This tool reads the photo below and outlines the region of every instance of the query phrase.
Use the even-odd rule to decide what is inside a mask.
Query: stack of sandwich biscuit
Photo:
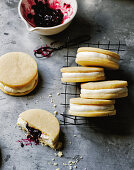
[[[9,95],[18,96],[22,96],[27,94],[34,90],[38,82],[38,66],[35,60],[29,55],[25,53],[21,52],[10,52],[6,54],[5,54],[0,57],[0,90]]]
[[[97,48],[87,47],[82,47],[78,49],[75,62],[83,67],[69,67],[63,68],[61,69],[62,75],[62,79],[61,77],[62,82],[81,82],[81,91],[80,98],[74,98],[70,100],[70,107],[69,114],[76,116],[91,117],[96,117],[114,115],[116,114],[116,111],[114,107],[115,100],[113,99],[118,98],[120,98],[128,96],[127,81],[118,80],[104,81],[101,80],[105,80],[104,68],[114,69],[115,70],[119,68],[119,64],[118,63],[120,59],[119,55],[115,53],[110,51]],[[98,82],[93,82],[95,81],[100,81]],[[82,82],[86,82],[87,83],[82,83]]]

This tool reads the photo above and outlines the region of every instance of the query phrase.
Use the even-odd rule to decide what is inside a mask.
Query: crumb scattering
[[[57,157],[62,157],[63,156],[63,152],[59,151],[57,155],[59,156]]]
[[[57,115],[59,113],[56,111],[54,111],[54,114]]]
[[[69,166],[69,169],[72,170],[72,166]]]
[[[56,108],[58,106],[55,104],[52,106]]]
[[[54,166],[58,166],[58,162],[57,164],[55,161]]]

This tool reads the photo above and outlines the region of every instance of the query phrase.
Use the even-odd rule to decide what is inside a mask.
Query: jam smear
[[[24,147],[24,145],[21,141],[21,147]]]
[[[46,45],[43,47],[42,45],[39,49],[35,50],[34,49],[34,53],[35,57],[40,58],[46,57],[46,58],[50,57],[53,52],[56,51],[60,50],[61,49],[65,47],[61,46],[56,48]]]
[[[64,16],[61,10],[59,9],[55,9],[51,8],[47,0],[43,3],[43,2],[38,0],[34,0],[35,4],[36,5],[32,5],[32,10],[35,12],[29,13],[28,12],[27,16],[30,20],[33,19],[35,26],[40,27],[51,27],[61,24],[63,22],[63,18]]]
[[[32,142],[32,140],[37,144],[39,144],[39,139],[41,135],[41,131],[28,126],[28,122],[26,125],[26,129],[27,128],[29,133],[27,137],[28,140],[29,138]]]
[[[42,134],[40,130],[35,129],[29,126],[27,122],[26,127],[27,129],[29,133],[28,132],[27,139],[18,140],[17,143],[18,141],[21,145],[21,147],[27,146],[30,145],[32,146],[32,143],[35,143],[35,145],[39,145],[40,141],[39,143],[39,139],[41,135]]]
[[[90,36],[88,35],[84,35],[80,36],[70,40],[68,36],[68,41],[64,42],[64,44],[58,47],[53,47],[53,45],[54,45],[59,41],[55,41],[50,44],[50,46],[46,44],[45,46],[41,46],[41,47],[35,50],[34,49],[34,54],[36,58],[46,58],[50,57],[53,52],[64,49],[65,48],[67,48],[72,47],[85,42],[90,40]]]

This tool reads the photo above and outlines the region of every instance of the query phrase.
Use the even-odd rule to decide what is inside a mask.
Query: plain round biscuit
[[[91,99],[77,98],[71,98],[70,101],[71,104],[86,105],[111,105],[115,104],[115,100],[107,100],[95,99]]]
[[[96,94],[98,93],[94,94],[88,94],[90,93],[84,94],[80,94],[81,99],[82,98],[84,98],[89,99],[87,98],[94,99],[111,99],[120,98],[127,97],[128,96],[128,92],[124,92],[126,93],[116,93],[112,94],[114,93],[109,94],[111,93],[107,94],[102,93]]]
[[[111,51],[98,48],[88,47],[80,47],[79,49],[78,47],[77,53],[82,52],[87,52],[85,51],[89,52],[87,51],[91,52],[95,52],[105,54],[113,57],[119,60],[120,59],[120,55]]]
[[[50,138],[53,141],[57,141],[58,136],[59,138],[60,127],[59,123],[57,119],[54,115],[49,112],[45,110],[37,109],[30,109],[32,110],[28,110],[20,114],[19,117],[28,123],[29,126],[39,130],[43,133],[47,134]]]
[[[87,78],[88,77],[83,78],[85,77],[79,78],[61,78],[61,81],[64,82],[73,82],[71,83],[76,82],[83,82],[94,81],[105,80],[105,76],[101,76],[97,75],[98,76],[94,76]]]
[[[94,90],[103,89],[107,89],[118,88],[122,88],[128,86],[128,85],[127,81],[119,80],[112,80],[110,81],[105,81],[97,82],[93,82],[85,83],[81,84],[81,88],[84,89]]]
[[[93,72],[104,72],[104,69],[103,68],[95,67],[65,67],[60,70],[60,71],[64,73],[87,73],[90,72],[88,73]]]
[[[108,59],[101,58],[95,57],[77,57],[75,60],[76,63],[83,66],[95,66],[104,67],[112,69],[119,69],[119,64]]]
[[[21,52],[10,52],[0,57],[0,73],[1,71],[0,77],[0,81],[2,84],[12,88],[19,87],[23,87],[30,83],[35,77],[37,75],[38,71],[38,67],[36,61],[29,55],[25,53]]]
[[[98,117],[109,116],[116,115],[116,110],[110,111],[98,111],[84,112],[78,112],[70,111],[69,109],[69,114],[73,116],[87,117]]]
[[[5,91],[2,87],[0,87],[1,91],[5,93],[6,94],[13,96],[23,96],[28,94],[34,90],[38,83],[38,79],[37,79],[34,86],[31,90],[21,93],[13,93]]]

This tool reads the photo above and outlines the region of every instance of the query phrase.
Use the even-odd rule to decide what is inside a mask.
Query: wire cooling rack
[[[63,103],[60,104],[64,107],[64,112],[61,114],[62,118],[62,120],[60,120],[62,126],[63,125],[85,125],[88,123],[88,119],[83,117],[73,116],[69,115],[68,112],[70,104],[69,103],[70,98],[75,98],[80,96],[80,83],[62,83],[62,84],[64,87],[64,92],[61,93],[62,96],[63,94]],[[87,42],[81,43],[74,46],[71,46],[68,42],[67,46],[66,55],[64,55],[65,60],[65,64],[63,67],[77,66],[79,65],[75,63],[76,53],[78,48],[81,47],[94,47],[101,48],[103,49],[112,51],[118,53],[121,57],[123,54],[125,50],[126,52],[126,45],[125,43],[121,43],[120,41],[116,43],[113,43],[109,41],[105,43],[103,43],[100,41],[96,42],[98,43]],[[122,59],[123,58],[119,59],[122,60]]]

